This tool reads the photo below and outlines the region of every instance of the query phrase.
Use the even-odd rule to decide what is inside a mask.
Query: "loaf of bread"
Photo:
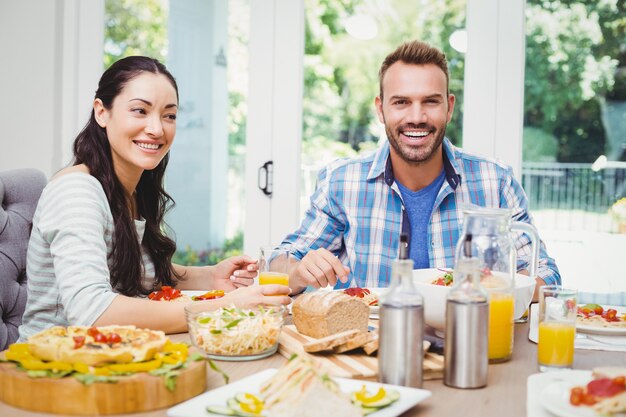
[[[333,334],[348,330],[357,330],[361,332],[367,332],[369,313],[369,307],[356,298],[348,295],[341,291],[317,291],[304,294],[296,299],[292,307],[293,321],[299,333],[316,338],[326,337]]]

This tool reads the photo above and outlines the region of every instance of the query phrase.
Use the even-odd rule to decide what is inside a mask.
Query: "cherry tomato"
[[[584,396],[583,397],[582,400],[583,404],[590,406],[596,404],[597,402],[597,401],[593,395],[586,393],[582,395]]]
[[[85,336],[73,336],[74,344],[74,349],[77,349],[85,345]]]
[[[94,336],[94,341],[98,343],[107,343],[107,338],[104,334],[100,333],[99,333]]]
[[[617,316],[617,311],[614,309],[610,309],[608,310],[607,310],[605,315],[603,315],[603,316],[606,320],[611,322],[615,321],[619,321],[619,319]]]
[[[88,329],[87,334],[92,337],[95,338],[97,334],[99,334],[100,333],[98,329],[96,327],[92,327]]]
[[[116,333],[109,333],[107,337],[107,343],[112,344],[117,343],[121,343],[122,339],[120,335]]]

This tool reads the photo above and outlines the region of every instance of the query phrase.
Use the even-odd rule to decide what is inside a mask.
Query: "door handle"
[[[273,161],[266,161],[258,170],[258,177],[257,179],[258,183],[258,187],[263,193],[269,197],[271,197],[273,192]]]

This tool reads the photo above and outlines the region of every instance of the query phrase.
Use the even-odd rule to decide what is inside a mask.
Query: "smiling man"
[[[409,254],[416,268],[450,268],[454,266],[455,246],[461,234],[462,209],[468,205],[511,209],[513,220],[532,223],[528,210],[528,200],[520,184],[514,177],[510,167],[496,160],[470,154],[452,145],[445,135],[446,126],[453,116],[455,97],[448,91],[449,77],[445,54],[423,42],[413,41],[402,45],[384,59],[379,72],[380,91],[374,102],[379,119],[384,125],[388,141],[374,154],[360,158],[335,161],[320,172],[317,188],[311,199],[311,205],[300,227],[284,239],[283,245],[290,244],[292,253],[299,261],[290,272],[290,286],[295,293],[309,286],[317,288],[332,285],[340,288],[357,285],[363,287],[387,287],[391,281],[391,262],[397,257],[400,233],[409,234]],[[560,275],[553,259],[549,258],[542,242],[538,267],[537,286],[560,283]],[[515,240],[519,272],[528,267],[531,250],[528,238],[522,235]]]

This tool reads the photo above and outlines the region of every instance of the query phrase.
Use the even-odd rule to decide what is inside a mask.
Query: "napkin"
[[[577,332],[575,342],[575,349],[599,350],[608,351],[626,352],[626,336],[621,336],[611,335],[609,336]],[[532,304],[530,311],[530,322],[529,339],[536,344],[538,340],[538,316],[539,304]]]

